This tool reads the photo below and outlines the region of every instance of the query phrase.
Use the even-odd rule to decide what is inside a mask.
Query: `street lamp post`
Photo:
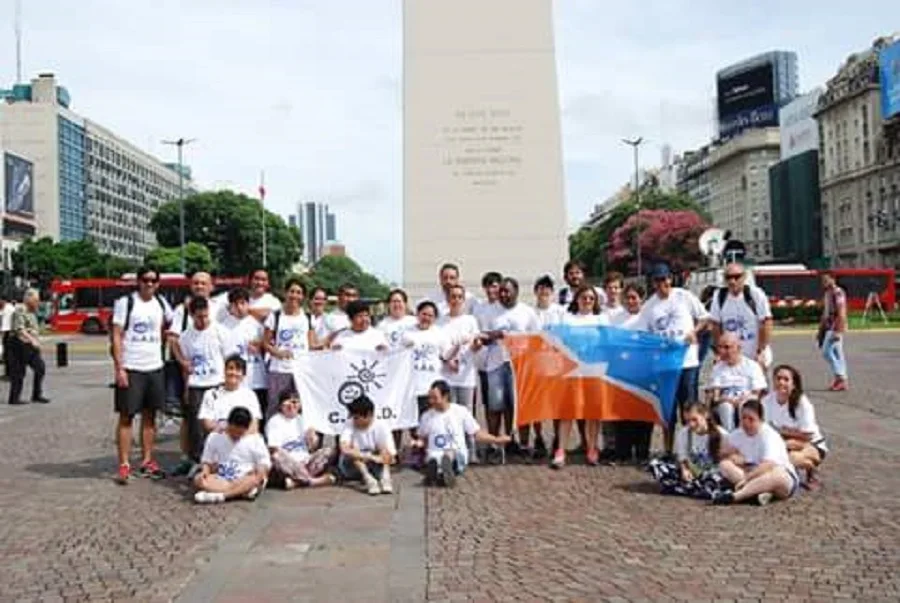
[[[163,144],[177,146],[178,170],[179,190],[180,250],[180,256],[181,270],[182,274],[186,274],[185,239],[184,189],[183,150],[184,146],[195,141],[197,139],[190,139],[180,138],[176,140],[162,140]]]
[[[634,166],[634,175],[635,199],[638,215],[640,211],[640,193],[639,170],[639,147],[643,141],[643,137],[638,137],[634,139],[622,139],[622,142],[633,148]],[[642,276],[642,257],[640,245],[640,223],[637,224],[636,251],[636,264],[638,277]]]

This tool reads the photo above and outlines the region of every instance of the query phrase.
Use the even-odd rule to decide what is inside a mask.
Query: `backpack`
[[[124,324],[122,328],[123,332],[127,331],[130,324],[130,319],[135,305],[134,294],[135,293],[127,294],[126,309],[126,314]],[[166,306],[165,301],[161,295],[158,293],[154,295],[159,305],[163,315],[163,319],[165,322]],[[113,317],[111,316],[109,320],[110,353],[112,353],[113,329]],[[186,318],[182,327],[184,329],[186,322]],[[165,344],[163,344],[163,349],[165,349]],[[185,318],[187,314],[185,309]]]
[[[745,284],[743,287],[743,297],[745,302],[755,316],[758,316],[756,303],[751,293],[750,286]],[[716,297],[719,309],[721,312],[728,295],[728,287],[720,287]]]
[[[278,338],[278,333],[280,321],[282,314],[282,309],[280,308],[273,311],[274,319],[273,337],[274,339],[273,343],[277,348]],[[310,331],[314,331],[311,315],[307,312],[303,312],[306,314]],[[267,369],[271,363],[271,356],[267,362]]]

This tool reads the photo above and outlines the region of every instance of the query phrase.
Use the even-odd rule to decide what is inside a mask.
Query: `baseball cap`
[[[671,276],[671,272],[668,265],[660,263],[654,266],[651,272],[651,279],[660,279],[667,278]]]

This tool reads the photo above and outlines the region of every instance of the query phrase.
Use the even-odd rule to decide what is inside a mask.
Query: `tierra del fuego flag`
[[[586,326],[554,326],[541,333],[506,335],[504,342],[509,351],[514,371],[517,401],[517,424],[522,425],[552,419],[635,420],[666,424],[673,418],[675,395],[687,346],[652,334],[610,327]]]

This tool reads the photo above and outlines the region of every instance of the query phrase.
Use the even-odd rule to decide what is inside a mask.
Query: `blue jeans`
[[[708,330],[704,330],[698,337],[698,346],[699,344],[698,352],[700,365],[702,366],[706,357],[711,350],[712,346],[712,332]]]
[[[349,457],[341,454],[338,464],[338,471],[345,481],[362,481],[362,476],[360,472]],[[366,467],[374,479],[380,480],[382,476],[384,466],[382,464],[366,461]]]
[[[823,340],[822,350],[823,356],[829,365],[831,371],[836,378],[847,379],[847,373],[846,358],[843,351],[843,335],[839,340],[835,340],[835,335],[834,331],[827,331]]]
[[[427,460],[437,460],[439,464],[443,457],[448,454],[452,456],[454,472],[457,475],[461,475],[468,464],[468,457],[460,451],[453,451],[435,450],[426,452]]]
[[[515,404],[515,395],[512,366],[510,362],[505,362],[503,365],[491,371],[479,371],[483,400],[487,411],[498,413],[513,409]]]

